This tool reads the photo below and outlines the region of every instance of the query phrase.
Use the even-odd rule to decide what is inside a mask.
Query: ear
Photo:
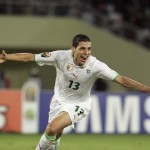
[[[72,46],[71,49],[74,54],[75,49],[76,48]]]

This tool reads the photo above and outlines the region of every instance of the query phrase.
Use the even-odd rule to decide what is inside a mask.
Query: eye
[[[91,47],[89,47],[88,49],[90,52],[91,48]]]
[[[85,50],[85,47],[80,47],[80,50]]]

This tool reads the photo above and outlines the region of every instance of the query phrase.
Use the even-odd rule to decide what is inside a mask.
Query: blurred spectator
[[[60,1],[56,6],[54,12],[55,10],[55,15],[61,16],[65,16],[69,14],[69,7],[70,9],[69,4],[69,0],[60,0]]]
[[[137,30],[137,38],[138,42],[142,43],[148,38],[150,34],[150,30],[147,28],[143,29],[141,29]]]
[[[0,70],[0,88],[10,88],[10,81],[5,75],[4,71]]]
[[[102,91],[107,91],[108,89],[108,84],[106,83],[107,82],[102,79],[98,78],[94,84],[93,88],[94,86],[93,90],[98,92],[99,90],[99,92]]]
[[[116,34],[124,37],[139,43],[149,48],[150,33],[150,0],[94,0],[31,0],[33,1],[25,0],[11,0],[3,1],[5,0],[0,0],[0,14],[4,14],[27,15],[46,15],[65,16],[78,17],[89,22],[89,23],[94,24],[100,27],[106,28]],[[139,37],[139,35],[140,34],[143,36]],[[144,37],[143,39],[141,38]]]
[[[123,25],[122,15],[119,13],[115,12],[111,12],[110,14],[109,12],[108,19],[108,25],[110,30],[115,33],[121,35],[122,33],[122,23]]]
[[[87,4],[84,8],[84,10],[82,10],[82,15],[81,15],[83,19],[89,22],[89,23],[93,23],[94,21],[94,15],[93,10],[90,4]]]
[[[28,7],[30,7],[29,12],[31,12],[32,15],[48,15],[49,9],[48,5],[48,1],[46,0],[40,1],[42,0],[35,0],[31,2],[31,6]]]
[[[7,12],[7,3],[3,1],[0,0],[0,14],[6,14]]]
[[[13,0],[12,7],[8,8],[10,9],[10,12],[11,10],[13,14],[17,14],[22,15],[20,14],[25,14],[26,13],[25,9],[26,11],[27,4],[26,0]]]
[[[38,84],[41,90],[43,86],[42,80],[40,76],[39,70],[37,68],[33,68],[30,70],[29,79],[28,77],[27,81],[33,81],[37,83],[38,83]]]
[[[80,1],[75,0],[71,0],[70,2],[70,6],[69,15],[75,17],[79,17],[80,18],[82,14],[82,10],[85,5],[86,4],[84,4]]]

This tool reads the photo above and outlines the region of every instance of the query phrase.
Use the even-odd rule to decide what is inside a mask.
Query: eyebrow
[[[83,46],[81,47],[80,48],[80,49],[87,48]],[[87,47],[89,49],[92,47]]]

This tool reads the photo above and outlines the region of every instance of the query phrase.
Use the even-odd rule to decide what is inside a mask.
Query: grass
[[[63,137],[61,141],[61,146],[60,144],[59,150],[149,150],[150,146],[150,135],[112,135],[94,134],[72,134],[68,135],[63,135]],[[35,148],[41,136],[41,134],[30,135],[16,134],[4,133],[0,133],[0,150],[35,150]]]

